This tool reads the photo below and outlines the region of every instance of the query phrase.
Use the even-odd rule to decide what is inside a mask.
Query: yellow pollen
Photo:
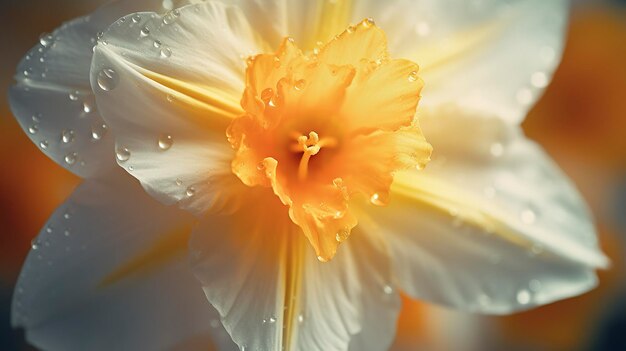
[[[302,152],[302,157],[299,164],[298,171],[298,180],[305,180],[308,174],[308,166],[310,158],[318,154],[322,147],[333,147],[337,145],[336,139],[332,138],[324,138],[320,139],[318,133],[311,131],[308,136],[295,133],[293,134],[297,135],[297,144],[292,145],[291,151],[298,152]]]

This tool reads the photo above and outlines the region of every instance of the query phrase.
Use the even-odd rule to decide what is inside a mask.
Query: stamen
[[[297,136],[297,145],[292,145],[291,150],[295,152],[303,152],[303,154],[298,167],[298,180],[305,180],[308,174],[308,166],[310,158],[318,154],[322,147],[332,147],[336,146],[337,142],[334,138],[324,138],[320,139],[318,133],[311,131],[308,136],[302,135]]]

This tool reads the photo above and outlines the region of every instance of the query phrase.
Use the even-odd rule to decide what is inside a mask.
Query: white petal
[[[193,234],[191,245],[196,274],[202,283],[209,300],[221,314],[224,325],[236,343],[245,350],[297,351],[384,350],[389,346],[395,333],[395,323],[400,305],[399,296],[390,281],[390,266],[385,245],[377,245],[364,234],[354,234],[330,263],[320,263],[300,231],[285,231],[278,220],[259,208],[255,217],[207,217]],[[242,225],[247,226],[252,230],[242,230]]]
[[[90,178],[115,167],[113,139],[98,112],[90,85],[89,76],[94,47],[99,32],[103,31],[114,21],[126,14],[142,10],[163,11],[162,1],[152,0],[125,0],[112,3],[99,9],[91,15],[73,20],[63,25],[50,34],[43,34],[38,45],[31,49],[18,65],[16,77],[17,83],[9,90],[9,96],[11,108],[19,123],[34,143],[40,147],[43,152],[59,164],[79,176]]]
[[[93,180],[85,181],[74,193],[52,216],[35,241],[19,278],[13,302],[13,325],[25,327],[29,342],[45,350],[147,350],[166,349],[185,340],[214,331],[217,337],[219,331],[210,327],[218,317],[208,304],[188,265],[186,238],[182,231],[182,241],[172,252],[163,252],[149,264],[145,254],[167,241],[178,227],[191,229],[191,218],[180,210],[165,207],[152,199],[126,175],[122,175],[119,181],[105,183]],[[137,265],[137,258],[143,258],[147,263],[143,266]],[[133,267],[124,272],[120,267]]]
[[[244,56],[263,51],[242,11],[237,7],[215,2],[208,2],[181,8],[164,16],[148,13],[130,15],[126,21],[119,21],[111,26],[97,47],[92,68],[92,84],[99,108],[108,124],[115,133],[118,163],[141,181],[145,188],[166,204],[180,202],[182,207],[197,212],[202,212],[214,202],[211,179],[224,173],[229,174],[232,151],[226,137],[226,129],[231,119],[242,113],[239,100],[243,91]]]
[[[513,123],[521,122],[529,109],[542,93],[560,59],[568,13],[568,1],[516,0],[511,1],[489,0],[470,1],[448,0],[429,0],[423,1],[399,0],[390,2],[370,1],[358,2],[355,19],[371,16],[387,34],[392,55],[409,58],[422,66],[421,75],[425,82],[421,106],[435,106],[443,104],[457,104],[463,108],[495,114]]]
[[[582,293],[594,287],[596,283],[594,268],[607,266],[607,260],[598,248],[593,224],[585,204],[569,181],[537,145],[525,138],[519,128],[494,117],[464,116],[461,111],[451,110],[422,116],[422,127],[435,149],[433,160],[426,170],[396,174],[390,207],[371,209],[372,224],[362,221],[365,230],[381,232],[389,241],[392,247],[395,270],[402,288],[412,296],[463,309],[491,313],[506,313],[543,304]]]

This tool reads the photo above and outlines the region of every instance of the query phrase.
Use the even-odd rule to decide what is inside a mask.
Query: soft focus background
[[[545,95],[524,123],[527,135],[541,143],[579,187],[595,214],[602,247],[613,261],[613,269],[600,273],[600,287],[585,295],[508,317],[483,317],[462,314],[406,300],[400,320],[396,345],[399,350],[474,351],[509,350],[513,351],[626,350],[626,268],[624,260],[626,249],[626,1],[575,1],[564,59]],[[0,351],[34,350],[23,341],[23,333],[10,329],[9,316],[12,289],[30,245],[31,240],[52,212],[71,192],[79,180],[44,156],[27,138],[11,115],[6,97],[18,61],[27,50],[36,43],[40,34],[51,31],[62,22],[91,11],[105,0],[0,0],[0,165],[0,301]]]

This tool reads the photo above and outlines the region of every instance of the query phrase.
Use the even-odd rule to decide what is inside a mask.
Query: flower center
[[[246,74],[246,85],[241,102],[246,114],[234,119],[227,132],[228,140],[236,151],[231,168],[245,185],[270,188],[289,209],[289,217],[307,236],[322,262],[333,257],[340,242],[345,241],[358,222],[349,209],[361,193],[368,199],[376,195],[375,205],[384,205],[395,172],[412,168],[422,168],[428,162],[432,148],[424,139],[415,119],[422,83],[417,74],[418,66],[410,61],[389,59],[385,35],[370,18],[343,32],[327,43],[306,54],[299,50],[291,39],[285,39],[275,54],[261,54],[249,59]]]
[[[311,157],[317,155],[320,151],[322,147],[333,147],[337,145],[337,140],[333,138],[326,138],[320,139],[318,134],[313,131],[306,135],[301,135],[296,137],[297,143],[293,145],[291,150],[297,153],[301,153],[302,154],[298,168],[298,179],[302,181],[307,179],[309,163]]]

